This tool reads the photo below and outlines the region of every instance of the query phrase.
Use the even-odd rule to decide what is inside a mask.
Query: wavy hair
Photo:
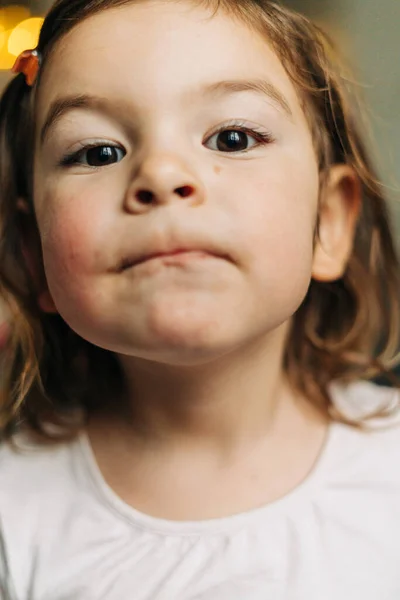
[[[399,270],[386,199],[366,148],[365,130],[357,117],[358,105],[349,94],[349,86],[328,37],[307,18],[269,0],[183,0],[205,5],[215,11],[222,10],[263,35],[276,52],[296,88],[312,131],[322,181],[332,165],[342,163],[350,165],[358,175],[362,194],[362,208],[357,227],[353,250],[344,276],[339,280],[327,283],[312,280],[306,298],[295,315],[287,342],[284,366],[289,381],[295,389],[334,419],[349,422],[333,406],[329,393],[329,384],[334,381],[348,382],[383,375],[390,378],[394,357],[399,345]],[[20,238],[29,236],[40,260],[40,243],[33,209],[28,213],[18,209],[21,198],[32,208],[32,171],[35,128],[35,94],[41,80],[40,73],[34,88],[30,88],[21,74],[13,78],[0,99],[0,292],[10,316],[10,336],[1,358],[3,378],[0,406],[0,434],[7,438],[21,426],[26,426],[49,442],[74,436],[85,423],[85,417],[99,401],[123,388],[123,375],[114,354],[92,345],[73,332],[60,316],[44,314],[37,305],[37,283],[32,280]],[[144,0],[57,0],[44,21],[38,45],[42,58],[41,73],[60,39],[85,19],[101,11]]]

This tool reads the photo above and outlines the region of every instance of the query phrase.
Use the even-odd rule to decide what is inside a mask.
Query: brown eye
[[[272,142],[273,138],[270,133],[258,131],[245,127],[241,127],[236,129],[226,127],[217,132],[207,140],[212,150],[227,153],[236,153],[245,152],[254,148],[268,144]]]
[[[124,158],[125,152],[120,148],[113,146],[98,146],[84,151],[81,156],[84,160],[78,161],[90,166],[97,167],[106,166],[118,162]]]
[[[217,143],[218,150],[223,151],[221,152],[242,151],[248,149],[249,145],[249,136],[245,132],[233,130],[228,130],[218,134]]]
[[[126,152],[123,148],[111,145],[91,145],[62,158],[59,165],[66,167],[81,165],[97,168],[114,164],[121,161],[125,157]]]

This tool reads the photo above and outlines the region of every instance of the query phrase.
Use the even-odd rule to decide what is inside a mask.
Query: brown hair
[[[362,191],[362,209],[357,228],[353,251],[344,277],[331,283],[311,282],[306,298],[294,317],[285,355],[285,369],[292,386],[335,419],[346,420],[333,408],[327,388],[332,381],[350,381],[384,374],[390,377],[391,362],[399,343],[399,269],[384,195],[367,153],[360,126],[356,121],[354,105],[348,98],[346,83],[332,55],[328,38],[306,18],[268,0],[191,0],[217,10],[221,9],[260,32],[269,40],[297,89],[313,132],[322,180],[332,164],[345,163],[352,166],[358,175]],[[11,316],[11,335],[2,357],[3,395],[0,407],[0,432],[9,437],[22,422],[48,439],[60,438],[60,432],[73,436],[83,421],[75,419],[76,409],[84,408],[84,414],[90,411],[101,396],[105,397],[111,385],[115,398],[115,385],[123,386],[123,377],[115,356],[85,341],[73,332],[60,316],[43,314],[37,306],[37,293],[23,255],[21,233],[33,236],[40,254],[40,247],[34,214],[25,214],[18,209],[18,200],[23,198],[32,206],[32,163],[34,128],[34,91],[27,86],[23,75],[18,75],[11,82],[0,100],[0,290]],[[58,41],[69,31],[83,20],[100,11],[130,3],[135,0],[57,0],[44,22],[38,46],[42,59],[42,70]],[[50,431],[49,424],[58,428]]]

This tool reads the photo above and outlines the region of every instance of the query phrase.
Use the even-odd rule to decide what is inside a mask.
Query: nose
[[[191,206],[197,206],[204,202],[204,187],[199,179],[182,159],[177,156],[166,154],[156,156],[152,155],[143,160],[128,190],[125,204],[127,212],[141,213],[157,205],[164,205],[184,199]]]

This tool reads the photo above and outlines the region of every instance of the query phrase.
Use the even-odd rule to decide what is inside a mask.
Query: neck
[[[224,455],[234,454],[242,448],[264,438],[273,432],[279,417],[301,409],[295,406],[295,398],[285,380],[282,366],[287,327],[275,331],[275,339],[267,343],[263,340],[256,340],[244,348],[204,365],[193,367],[179,367],[128,357],[121,357],[127,383],[127,400],[119,417],[121,432],[142,445],[165,450],[177,446],[195,450],[207,450]]]

